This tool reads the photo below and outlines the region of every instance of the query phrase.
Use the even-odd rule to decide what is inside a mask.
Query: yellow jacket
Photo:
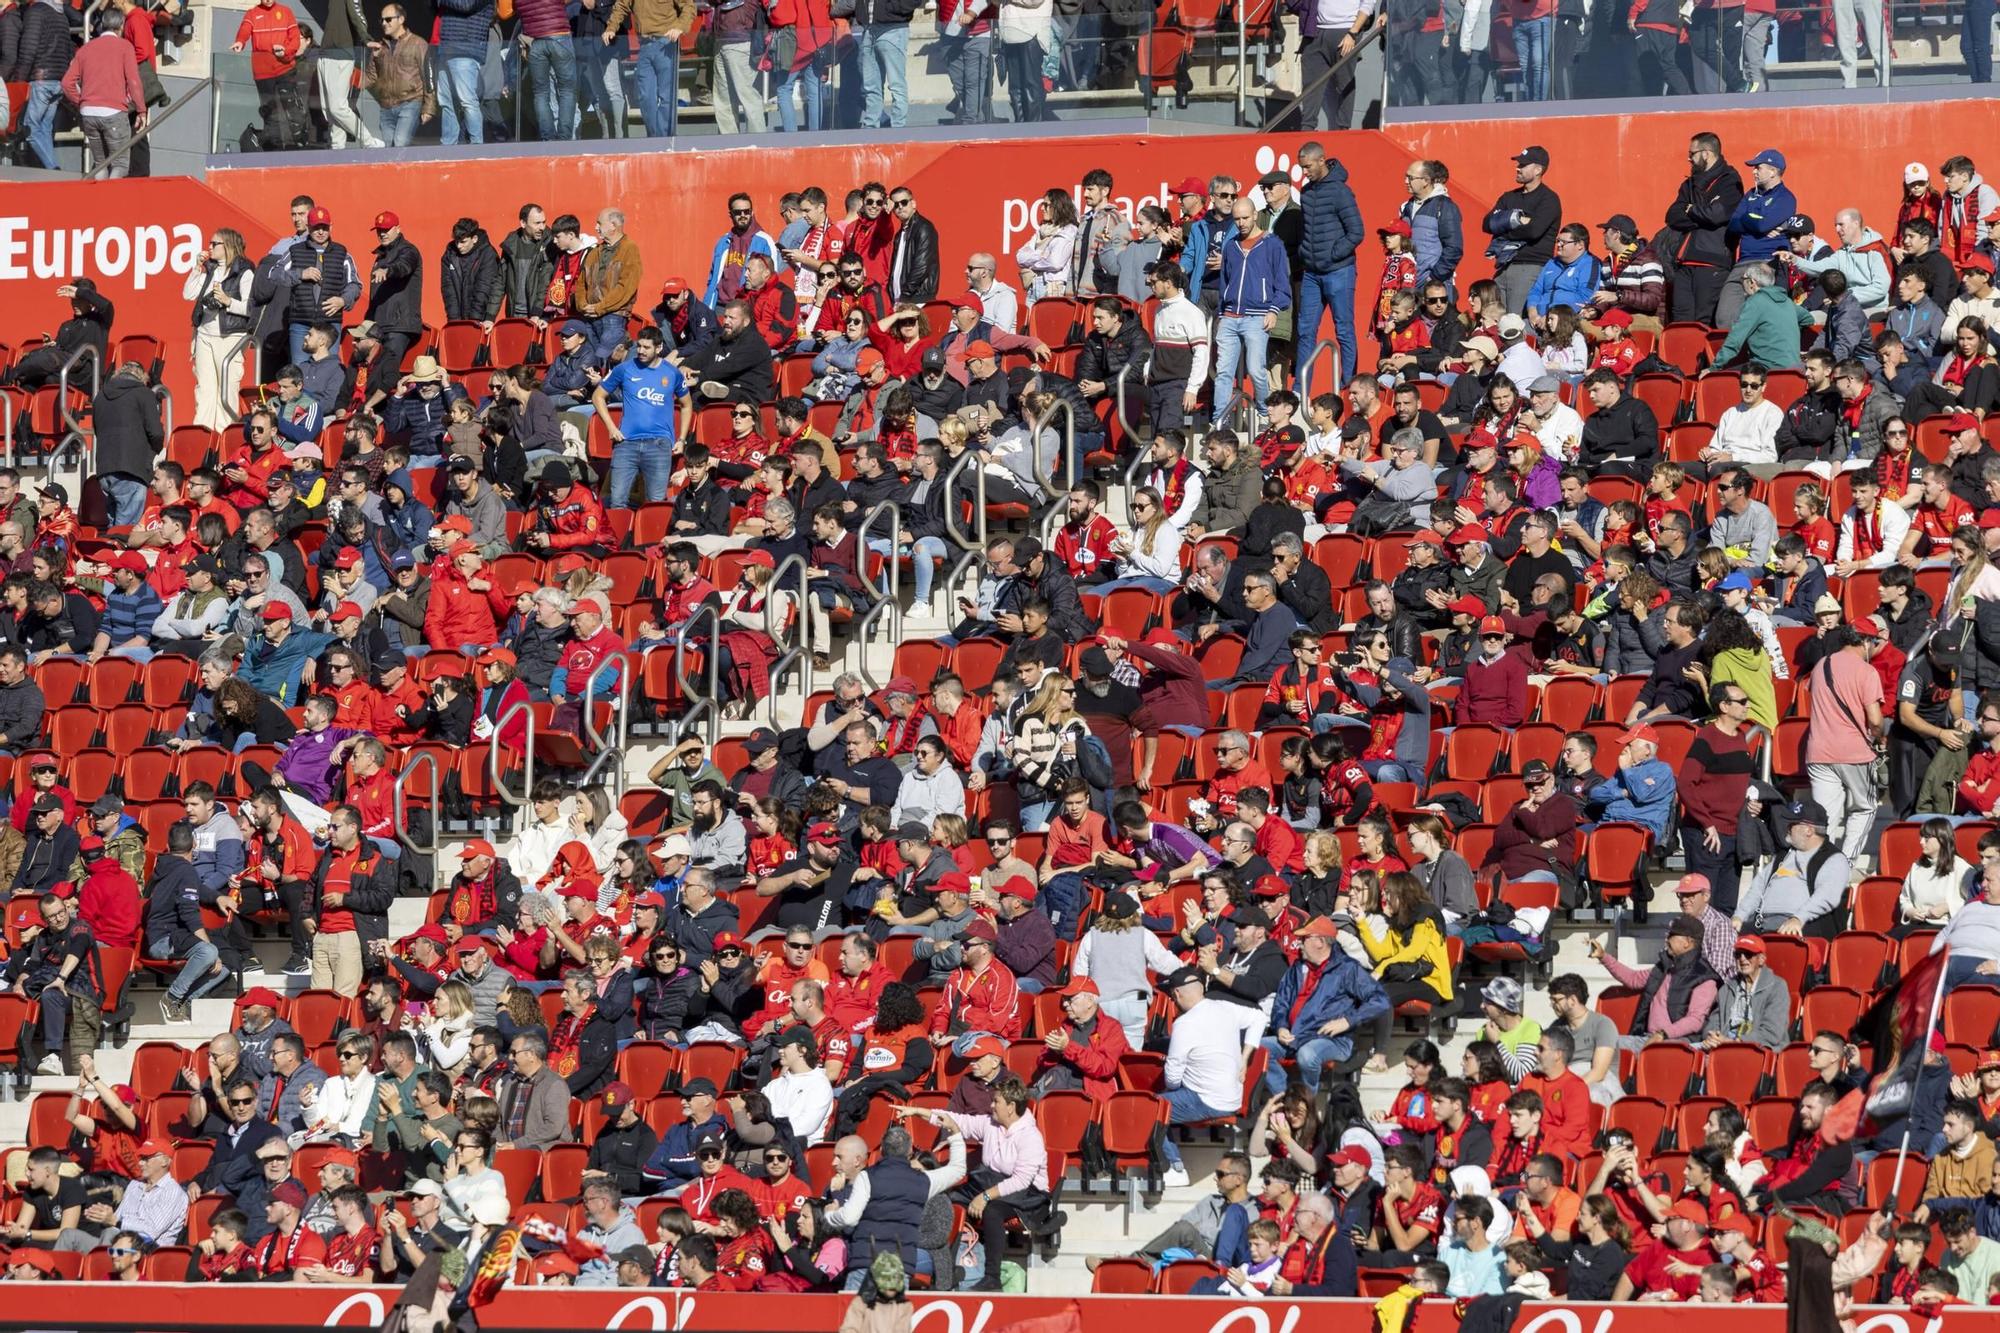
[[[1374,1308],[1374,1326],[1378,1333],[1403,1333],[1412,1327],[1412,1315],[1414,1307],[1427,1293],[1407,1283],[1378,1300]]]
[[[1379,979],[1389,965],[1407,962],[1429,962],[1431,971],[1424,979],[1446,1002],[1453,998],[1453,983],[1441,920],[1434,911],[1420,918],[1405,937],[1390,926],[1378,937],[1365,915],[1353,923],[1362,943],[1375,965],[1375,974]]]

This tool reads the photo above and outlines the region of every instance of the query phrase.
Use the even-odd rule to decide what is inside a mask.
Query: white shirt
[[[1709,446],[1736,462],[1748,464],[1773,463],[1777,461],[1775,442],[1777,432],[1783,420],[1783,411],[1767,398],[1750,409],[1739,403],[1726,409],[1722,414]]]
[[[996,279],[985,291],[975,293],[980,296],[985,320],[1001,330],[1012,333],[1017,331],[1019,297],[1014,290]]]
[[[1535,437],[1540,442],[1544,455],[1567,465],[1576,455],[1583,424],[1580,415],[1568,405],[1558,402],[1548,419],[1536,428]]]
[[[1221,1112],[1232,1111],[1242,1103],[1244,1057],[1249,1043],[1255,1041],[1265,1026],[1265,1016],[1257,1009],[1223,1001],[1203,1000],[1182,1014],[1172,1026],[1164,1073],[1164,1087],[1192,1090],[1206,1106]]]
[[[376,1077],[365,1072],[355,1076],[330,1078],[316,1090],[313,1108],[306,1114],[306,1138],[318,1137],[317,1132],[358,1139],[376,1103]]]
[[[552,868],[560,847],[571,841],[581,841],[567,818],[570,811],[566,808],[558,812],[557,820],[545,824],[531,817],[502,857],[524,885],[533,886]]]
[[[786,1073],[767,1083],[764,1090],[770,1104],[773,1117],[789,1120],[794,1134],[809,1146],[824,1142],[826,1125],[834,1105],[834,1093],[828,1077],[823,1068],[816,1067],[801,1074]]]
[[[963,817],[965,813],[965,794],[962,780],[949,762],[944,762],[934,774],[926,776],[914,764],[904,775],[892,815],[892,822],[898,825],[905,822],[933,823],[939,815],[950,814]]]
[[[1899,505],[1878,498],[1876,509],[1881,549],[1863,563],[1863,567],[1871,569],[1886,568],[1894,562],[1905,540],[1911,521],[1910,513]],[[1836,561],[1854,560],[1857,508],[1851,505],[1841,521]]]
[[[1540,353],[1524,339],[1513,344],[1501,357],[1498,368],[1514,385],[1523,398],[1527,397],[1534,382],[1548,374],[1548,369]]]

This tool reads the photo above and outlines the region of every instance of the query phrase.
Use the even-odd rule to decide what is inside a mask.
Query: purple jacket
[[[333,750],[346,738],[361,733],[349,728],[330,726],[321,732],[301,730],[296,733],[277,763],[275,772],[284,778],[287,787],[315,805],[326,805],[331,798],[333,774]]]
[[[567,7],[563,0],[517,0],[516,11],[521,33],[531,38],[538,38],[559,36],[566,39],[571,35]]]

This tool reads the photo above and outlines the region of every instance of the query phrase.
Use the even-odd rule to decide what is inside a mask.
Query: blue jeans
[[[198,998],[221,983],[225,975],[218,970],[214,975],[208,975],[219,961],[219,952],[211,942],[197,939],[192,946],[183,967],[168,988],[168,997],[179,1003]],[[170,943],[164,939],[154,943],[148,952],[154,959],[165,960],[173,957]]]
[[[1263,1081],[1273,1096],[1282,1093],[1287,1085],[1288,1075],[1279,1061],[1287,1054],[1293,1055],[1298,1076],[1309,1091],[1316,1093],[1319,1089],[1323,1066],[1327,1063],[1345,1060],[1353,1053],[1353,1038],[1344,1033],[1339,1037],[1309,1036],[1298,1042],[1293,1051],[1288,1052],[1275,1036],[1266,1036],[1261,1044],[1269,1057]]]
[[[886,96],[887,124],[893,128],[904,128],[907,115],[907,57],[909,23],[870,23],[857,27],[854,34],[860,61],[863,92],[861,127],[870,129],[881,128]]]
[[[1318,328],[1322,312],[1328,309],[1332,312],[1340,355],[1342,385],[1351,382],[1355,374],[1357,355],[1354,320],[1355,270],[1352,263],[1324,274],[1308,272],[1302,274],[1295,332],[1301,366],[1305,368],[1305,357],[1318,340]],[[1302,396],[1311,390],[1308,370],[1301,371],[1305,382],[1301,390]]]
[[[304,340],[311,325],[299,322],[292,322],[287,327],[289,357],[292,364],[303,366],[308,358],[304,344]]]
[[[597,38],[573,37],[572,42],[578,74],[576,103],[577,113],[572,123],[572,138],[580,134],[582,111],[591,107],[597,111],[605,138],[626,138],[626,102],[620,58],[621,45],[608,46]]]
[[[1988,959],[1967,954],[1955,954],[1948,959],[1942,985],[1943,990],[1948,992],[1961,985],[1970,984],[1991,987],[2000,987],[2000,975],[1979,975],[1978,970]]]
[[[27,100],[21,118],[22,130],[36,158],[46,170],[60,170],[60,164],[54,142],[54,122],[63,98],[61,82],[57,80],[38,80],[29,84]]]
[[[441,125],[440,142],[446,146],[460,143],[479,144],[483,143],[483,116],[480,98],[480,85],[484,53],[479,56],[452,56],[443,58],[443,69],[437,92]]]
[[[575,119],[576,58],[572,39],[566,35],[535,38],[531,40],[526,59],[526,78],[531,88],[539,138],[545,142],[570,138]]]
[[[1514,24],[1514,42],[1521,65],[1524,101],[1548,101],[1550,89],[1550,45],[1552,37],[1553,16],[1518,21]]]
[[[589,346],[593,357],[601,364],[609,364],[615,351],[626,339],[628,332],[627,316],[621,312],[584,320],[591,326]]]
[[[651,137],[668,137],[676,133],[678,74],[680,51],[678,41],[660,37],[647,37],[640,40],[636,71],[636,94],[647,135]]]
[[[781,128],[786,133],[797,132],[800,128],[798,110],[794,103],[794,88],[802,91],[805,108],[805,130],[815,133],[824,127],[826,98],[830,87],[827,77],[827,68],[831,54],[831,48],[821,48],[810,56],[802,66],[786,73],[777,89],[776,96]]]
[[[380,124],[382,137],[390,147],[406,147],[412,145],[420,121],[422,100],[418,98],[395,106],[380,107]]]
[[[1170,1108],[1169,1124],[1187,1124],[1231,1114],[1236,1108],[1214,1108],[1201,1101],[1198,1095],[1186,1088],[1163,1089],[1161,1096]],[[1182,1160],[1176,1143],[1168,1136],[1163,1145],[1164,1155],[1171,1167],[1182,1167]]]
[[[628,438],[614,444],[611,458],[609,491],[606,500],[607,508],[630,508],[630,492],[635,475],[643,474],[647,503],[654,503],[666,499],[671,475],[674,442],[669,439],[643,440]]]
[[[1236,390],[1239,354],[1247,361],[1258,416],[1263,416],[1270,387],[1266,356],[1269,334],[1262,315],[1223,315],[1219,321],[1216,339],[1216,376],[1214,384],[1214,403],[1218,417],[1224,413]]]
[[[138,523],[144,512],[147,489],[147,482],[122,474],[110,474],[100,473],[98,479],[108,501],[111,527],[129,527]]]
[[[941,36],[938,44],[944,54],[946,70],[958,107],[953,124],[982,124],[991,121],[991,91],[993,76],[993,33],[975,35]]]
[[[1983,83],[1992,81],[1991,33],[1994,14],[1994,0],[1967,0],[1964,12],[1962,35],[1962,49],[1969,79],[1974,82]]]
[[[923,602],[930,600],[937,565],[947,557],[947,548],[943,539],[927,536],[917,539],[908,549],[915,581],[914,596],[916,601]],[[888,556],[892,552],[888,539],[870,539],[869,550]]]

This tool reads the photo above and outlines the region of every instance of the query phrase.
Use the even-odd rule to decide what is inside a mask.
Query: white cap
[[[473,1221],[480,1224],[490,1226],[503,1226],[509,1221],[511,1214],[510,1205],[505,1198],[496,1199],[488,1195],[482,1195],[473,1201],[469,1210]]]
[[[426,1196],[443,1197],[443,1189],[437,1182],[426,1177],[418,1180],[409,1188],[408,1193],[416,1197]]]
[[[689,840],[684,834],[676,832],[666,835],[658,845],[659,854],[663,859],[676,856],[691,856],[691,845]]]
[[[1905,184],[1929,180],[1930,174],[1926,165],[1919,161],[1913,161],[1905,165],[1903,173],[1903,179]]]

